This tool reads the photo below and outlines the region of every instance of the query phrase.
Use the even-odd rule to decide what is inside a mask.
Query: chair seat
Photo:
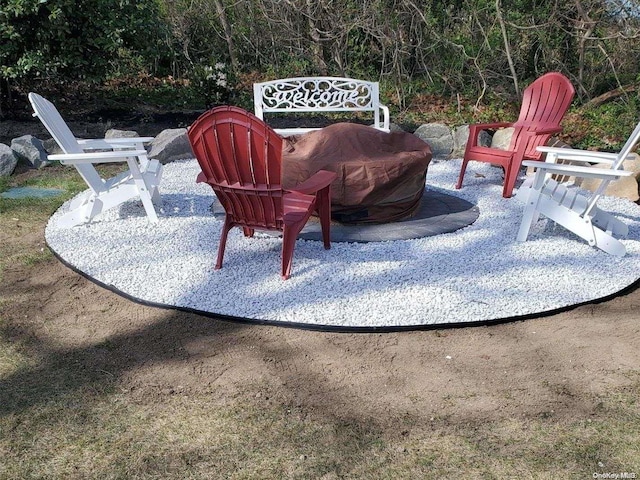
[[[473,153],[474,159],[480,156],[491,159],[491,158],[495,158],[497,160],[510,159],[514,154],[514,152],[509,150],[503,150],[489,147],[477,146],[472,147],[468,150]]]

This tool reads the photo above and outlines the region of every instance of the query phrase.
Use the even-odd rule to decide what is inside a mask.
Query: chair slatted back
[[[617,169],[621,168],[624,161],[632,152],[640,140],[640,123],[638,123],[630,136],[623,146],[615,162],[612,166],[612,168]]]
[[[82,153],[83,151],[73,134],[54,105],[46,99],[35,93],[29,93],[29,99],[35,113],[63,151],[66,153]]]
[[[235,223],[253,228],[282,229],[282,197],[281,172],[282,138],[256,116],[237,107],[223,106],[210,110],[197,119],[190,128],[188,134],[192,147],[206,180],[213,188],[230,219]]]
[[[640,139],[640,123],[639,123],[623,146],[616,159],[611,166],[612,170],[622,169],[624,160],[629,156]],[[615,179],[612,178],[604,178],[589,200],[586,212],[587,214],[591,212],[596,205],[598,200],[605,192],[610,183]]]
[[[525,89],[523,96],[522,104],[518,120],[513,125],[515,129],[511,141],[510,150],[516,150],[524,140],[528,142],[525,149],[525,158],[540,160],[543,154],[537,151],[536,147],[546,144],[551,135],[535,136],[529,137],[523,134],[528,131],[558,128],[575,95],[575,90],[569,79],[557,72],[550,72],[540,77]]]
[[[41,96],[32,92],[27,95],[34,111],[34,115],[38,117],[47,130],[63,151],[68,154],[83,153],[83,149],[54,105],[50,102]],[[95,193],[100,193],[105,189],[103,180],[95,169],[91,164],[74,164],[74,165],[84,180]]]

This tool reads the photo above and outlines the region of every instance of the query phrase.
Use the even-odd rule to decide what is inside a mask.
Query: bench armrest
[[[390,116],[389,109],[386,105],[379,104],[379,109],[381,110],[382,114],[382,122],[381,129],[387,132],[391,131],[390,130]]]

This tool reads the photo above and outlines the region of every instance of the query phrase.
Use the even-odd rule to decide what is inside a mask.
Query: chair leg
[[[538,217],[536,208],[535,201],[529,200],[524,210],[522,219],[520,227],[517,235],[516,240],[522,242],[526,241],[531,227]]]
[[[456,189],[460,189],[462,185],[467,166],[469,159],[465,156],[463,159],[457,183],[455,187]]]
[[[592,221],[597,227],[613,236],[615,238],[626,238],[628,234],[629,230],[626,224],[607,212],[600,210],[596,206],[595,212],[592,218]]]
[[[156,207],[160,207],[162,203],[161,202],[161,197],[160,192],[157,186],[153,189],[153,193],[151,197],[152,202]]]
[[[228,219],[228,217],[225,217],[225,221],[222,229],[218,251],[217,259],[215,267],[216,271],[217,270],[222,268],[223,259],[225,250],[228,233],[231,227],[231,223]]]
[[[145,157],[141,159],[141,165],[143,165],[145,182],[150,188],[151,199],[154,206],[158,207],[162,206],[159,185],[162,173],[162,165],[156,160],[150,161]],[[146,159],[146,163],[142,161]]]
[[[295,231],[285,226],[283,231],[282,250],[282,270],[281,275],[284,280],[290,278],[292,262],[296,239],[297,239],[297,235]]]
[[[506,164],[505,169],[505,175],[503,191],[503,197],[507,199],[511,197],[521,169],[524,156],[524,152],[517,150],[511,157]]]
[[[507,198],[511,198],[519,172],[519,166],[512,163],[510,163],[505,170],[505,174],[502,197]]]
[[[330,197],[330,186],[318,192],[316,201],[317,203],[317,210],[320,218],[323,241],[325,249],[330,249],[330,222],[331,218]]]
[[[157,214],[155,210],[154,204],[148,190],[146,188],[140,192],[140,198],[145,210],[148,217],[151,222],[158,222],[158,218]]]
[[[624,257],[626,253],[626,247],[617,239],[597,228],[596,227],[594,232],[595,240],[595,246],[607,253],[614,256],[620,257]]]

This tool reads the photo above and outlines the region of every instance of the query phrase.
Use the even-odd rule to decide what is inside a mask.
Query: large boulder
[[[624,170],[634,172],[635,175],[628,177],[622,177],[617,180],[611,181],[605,192],[605,195],[628,199],[635,202],[640,199],[638,181],[640,177],[640,156],[633,154],[633,158],[624,161],[623,166]],[[581,181],[580,187],[593,192],[597,189],[600,184],[600,179],[586,178]],[[610,164],[597,164],[593,166],[596,168],[610,169]]]
[[[165,164],[178,160],[194,158],[195,156],[191,148],[187,135],[187,130],[184,128],[170,129],[162,131],[151,143],[151,149],[149,153],[149,158],[157,159],[160,163]]]
[[[451,155],[452,158],[463,158],[469,136],[469,125],[462,125],[455,128],[453,132],[453,149]],[[478,135],[478,146],[490,147],[491,143],[491,136],[486,130],[481,130]]]
[[[110,129],[105,132],[105,139],[120,138],[133,138],[140,137],[136,131],[132,131],[115,129]]]
[[[31,168],[41,168],[50,164],[50,163],[47,159],[47,153],[41,140],[31,135],[25,135],[20,137],[13,139],[11,143],[11,148],[18,160],[23,160],[30,164]]]
[[[428,144],[430,147],[434,158],[448,157],[451,153],[453,149],[453,137],[450,128],[444,124],[434,123],[421,125],[413,134]]]
[[[390,122],[389,126],[390,132],[401,132],[405,130],[399,125],[395,123],[391,122]]]
[[[18,160],[13,151],[9,146],[0,143],[0,176],[10,176],[13,172],[18,162]]]
[[[492,137],[491,142],[491,147],[496,149],[505,150],[509,149],[514,130],[513,126],[496,130]]]
[[[51,138],[43,141],[43,146],[45,150],[49,155],[60,154],[64,153],[63,151],[58,144],[55,139]]]

